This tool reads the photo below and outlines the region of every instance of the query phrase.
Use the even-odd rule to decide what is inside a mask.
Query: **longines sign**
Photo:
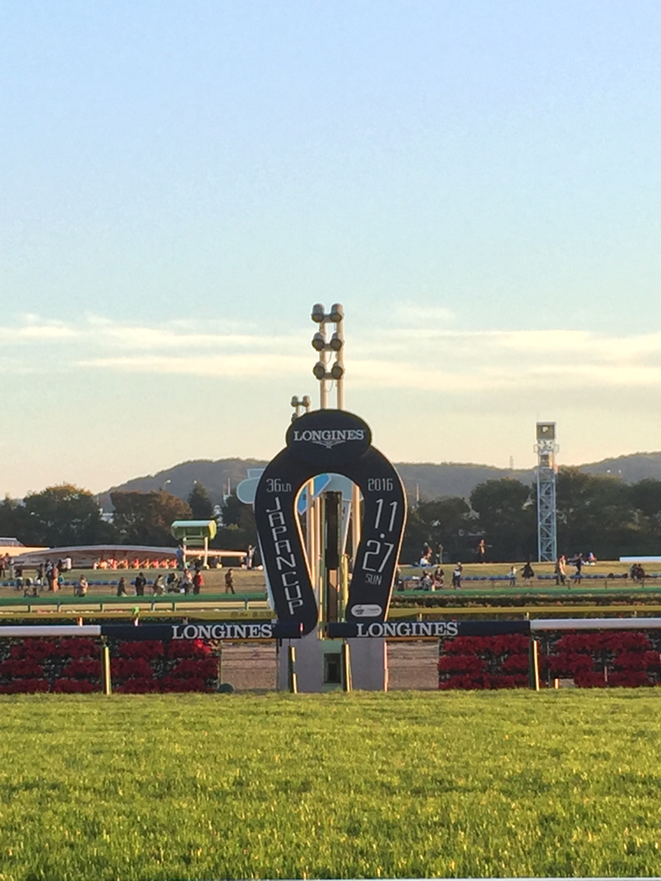
[[[237,621],[233,620],[200,623],[151,625],[150,624],[137,626],[104,624],[99,626],[98,635],[132,641],[155,639],[162,640],[193,640],[198,639],[233,640],[295,639],[301,637],[301,626],[295,622],[282,624],[270,621]]]
[[[321,473],[337,473],[350,479],[360,488],[364,501],[360,543],[355,553],[346,613],[347,621],[382,622],[386,619],[406,516],[406,498],[400,478],[391,463],[371,443],[371,432],[368,425],[356,415],[341,410],[319,410],[296,419],[287,432],[287,447],[278,454],[264,471],[255,493],[255,514],[262,557],[270,593],[279,622],[301,622],[305,635],[317,627],[318,613],[295,505],[298,493],[306,482]]]
[[[371,623],[329,623],[326,628],[328,638],[450,638],[458,636],[492,636],[518,633],[527,635],[531,632],[530,621],[524,620],[503,621],[493,620],[470,621],[399,621]]]

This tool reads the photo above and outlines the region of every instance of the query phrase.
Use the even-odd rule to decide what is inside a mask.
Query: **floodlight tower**
[[[536,427],[536,436],[537,442],[533,450],[538,454],[537,477],[537,518],[538,540],[538,562],[551,562],[557,560],[556,495],[556,480],[557,470],[555,455],[559,449],[555,441],[556,435],[556,422],[537,422]]]
[[[325,410],[328,406],[328,382],[336,381],[337,401],[337,409],[342,410],[344,406],[343,378],[344,374],[343,353],[344,340],[343,329],[344,310],[342,304],[334,304],[329,313],[325,313],[323,304],[315,304],[312,309],[311,317],[313,322],[320,325],[320,330],[313,335],[312,346],[319,354],[319,361],[314,365],[313,373],[320,383],[320,408]],[[327,339],[326,328],[327,324],[336,325],[331,337]],[[330,359],[335,353],[335,362],[330,366]]]
[[[341,587],[342,525],[342,493],[326,491],[315,505],[314,517],[317,525],[317,546],[321,551],[323,590],[323,606],[326,620],[337,620],[340,609],[340,594],[345,592]],[[343,325],[344,313],[343,306],[338,303],[332,305],[328,314],[322,304],[317,303],[312,307],[311,320],[320,327],[310,342],[320,358],[313,368],[313,374],[320,382],[320,409],[327,409],[329,383],[335,382],[336,392],[336,410],[344,409],[344,395],[343,378],[344,374],[343,353],[344,340]],[[327,325],[334,325],[332,336],[327,336]],[[353,506],[354,515],[352,519],[355,525],[357,507]],[[334,363],[330,363],[334,356]]]

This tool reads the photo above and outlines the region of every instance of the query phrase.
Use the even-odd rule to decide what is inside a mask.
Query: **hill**
[[[248,469],[264,467],[267,463],[263,460],[231,458],[216,460],[194,460],[185,462],[151,475],[136,478],[110,489],[100,497],[104,507],[110,508],[109,493],[115,490],[144,492],[164,489],[181,498],[187,498],[195,481],[205,486],[213,502],[220,505],[224,495],[246,477]],[[443,463],[396,463],[396,467],[401,476],[410,498],[432,499],[444,496],[469,496],[475,486],[487,480],[510,477],[530,484],[534,479],[534,469],[513,470],[478,464]],[[634,483],[645,478],[661,479],[661,452],[631,454],[577,466],[583,471],[593,474],[612,474],[627,483]]]

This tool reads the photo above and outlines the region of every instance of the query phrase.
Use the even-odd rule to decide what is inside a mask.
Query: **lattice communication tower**
[[[537,422],[536,427],[536,436],[537,442],[533,450],[538,454],[537,477],[537,516],[538,538],[538,562],[545,562],[555,561],[557,557],[556,498],[556,480],[557,470],[555,455],[559,449],[555,441],[556,435],[556,424],[549,422]]]

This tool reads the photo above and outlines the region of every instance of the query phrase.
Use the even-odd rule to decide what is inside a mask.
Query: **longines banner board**
[[[350,478],[360,489],[364,499],[361,541],[355,555],[346,613],[348,622],[366,621],[383,622],[386,618],[406,519],[406,499],[401,479],[388,459],[371,445],[371,432],[367,424],[356,415],[341,410],[319,410],[304,415],[294,421],[287,432],[286,447],[269,464],[260,478],[255,497],[255,514],[261,552],[271,596],[279,622],[301,622],[304,634],[310,633],[318,623],[318,612],[295,505],[300,489],[311,479],[320,473],[335,473]]]
[[[332,638],[449,638],[459,636],[491,636],[511,634],[520,634],[529,635],[531,631],[530,621],[415,621],[397,620],[388,622],[330,623],[326,626],[327,637]]]
[[[281,624],[268,621],[253,622],[232,620],[171,625],[141,625],[137,626],[104,624],[98,625],[12,625],[0,626],[0,638],[25,637],[105,637],[136,641],[145,640],[177,640],[181,639],[248,640],[281,639],[295,639],[301,637],[301,625],[295,622]]]

